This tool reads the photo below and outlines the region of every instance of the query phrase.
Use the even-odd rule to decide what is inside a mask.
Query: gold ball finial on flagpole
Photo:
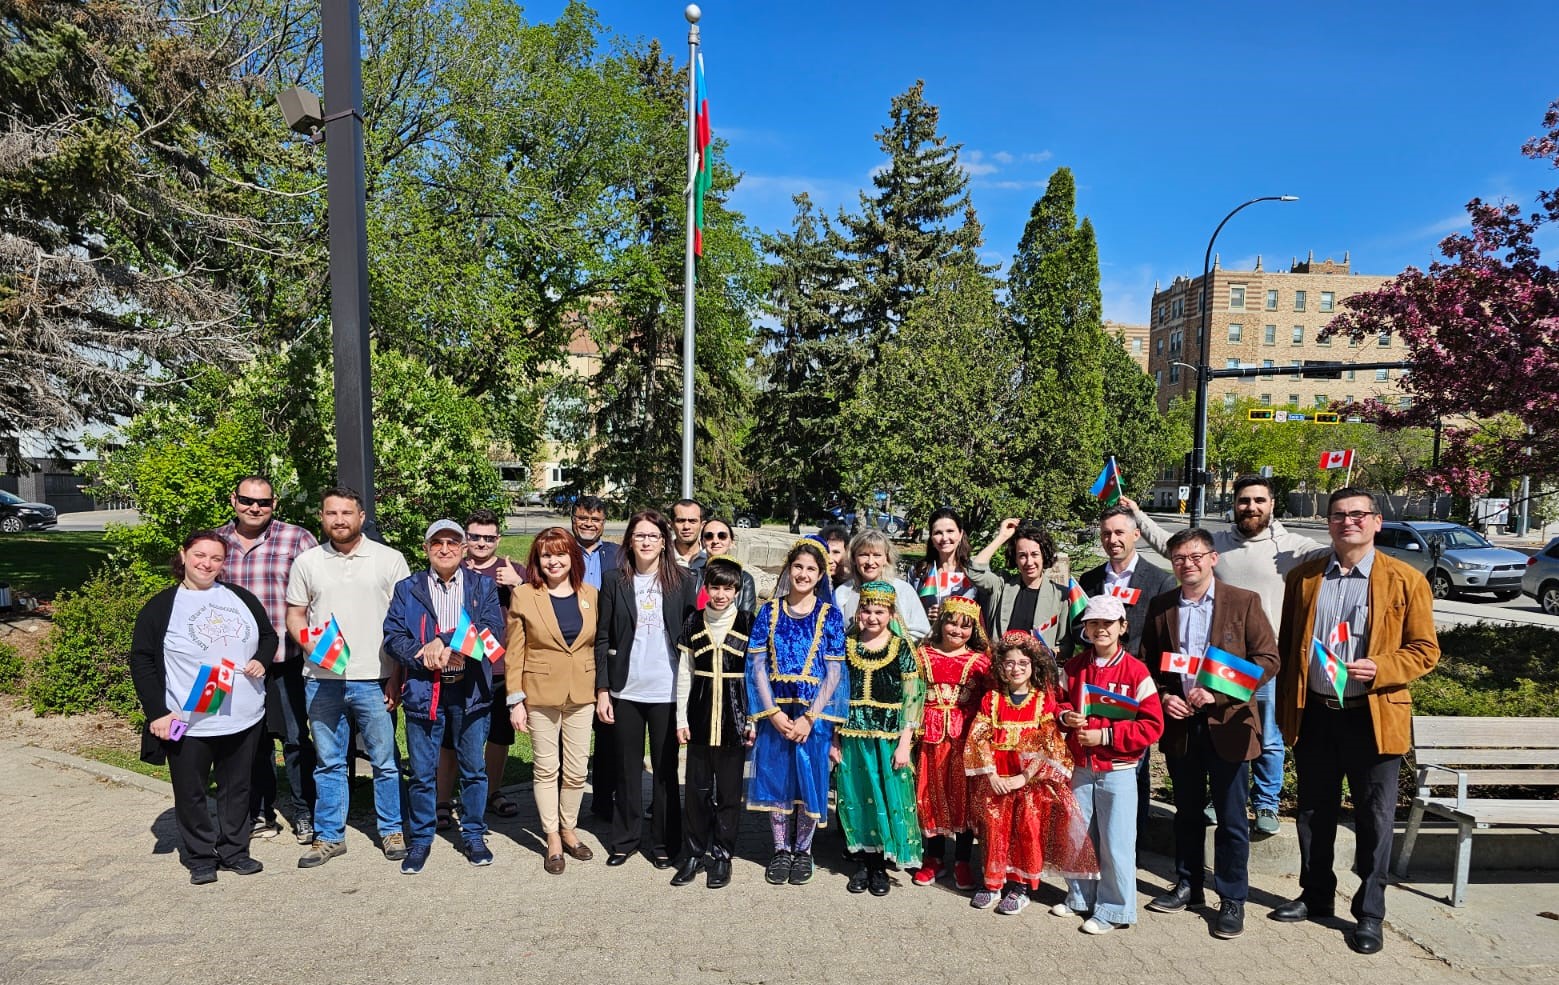
[[[701,8],[696,4],[690,4],[685,7],[684,14],[686,20],[691,24],[697,24],[701,17]]]

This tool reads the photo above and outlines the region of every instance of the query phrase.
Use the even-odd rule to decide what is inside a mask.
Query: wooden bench
[[[1404,840],[1393,872],[1405,879],[1425,812],[1447,819],[1457,824],[1456,856],[1451,905],[1464,906],[1469,873],[1472,833],[1495,826],[1559,826],[1559,799],[1505,799],[1469,797],[1469,788],[1480,786],[1559,786],[1559,718],[1480,718],[1415,716],[1413,720],[1414,745],[1417,765],[1417,787]],[[1434,788],[1455,788],[1455,796],[1433,796]]]

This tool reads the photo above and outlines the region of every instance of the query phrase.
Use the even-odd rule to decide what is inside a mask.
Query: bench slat
[[[1428,812],[1453,816],[1462,815],[1472,818],[1478,823],[1510,825],[1559,826],[1559,801],[1546,802],[1540,801],[1486,799],[1469,799],[1461,810],[1457,809],[1454,798],[1427,798],[1423,801]]]
[[[1445,747],[1532,746],[1543,748],[1559,748],[1559,718],[1555,718],[1414,716],[1413,723],[1415,745],[1421,748]]]
[[[1466,775],[1469,786],[1497,784],[1519,786],[1542,786],[1559,785],[1559,769],[1536,769],[1530,770],[1508,769],[1470,769],[1461,771]],[[1456,778],[1438,770],[1431,770],[1424,777],[1423,784],[1430,787],[1457,786]]]
[[[1484,765],[1497,766],[1559,766],[1559,750],[1543,750],[1496,748],[1457,748],[1451,749],[1415,750],[1415,761],[1420,765],[1434,764],[1454,767],[1461,764],[1472,766]]]

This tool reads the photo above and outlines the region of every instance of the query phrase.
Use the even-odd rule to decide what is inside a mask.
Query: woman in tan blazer
[[[511,721],[516,731],[531,733],[534,758],[534,792],[547,845],[544,867],[549,874],[562,874],[566,855],[583,862],[594,857],[575,832],[586,776],[595,704],[595,641],[598,611],[596,590],[583,582],[584,564],[579,545],[569,529],[551,526],[535,537],[528,560],[529,582],[514,589],[511,598],[507,646],[507,687]]]

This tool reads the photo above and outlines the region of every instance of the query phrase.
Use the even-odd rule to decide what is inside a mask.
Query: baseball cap
[[[1080,620],[1084,622],[1095,620],[1104,621],[1113,621],[1126,618],[1124,605],[1119,598],[1107,595],[1100,595],[1090,598]]]
[[[428,526],[424,539],[424,543],[431,543],[435,537],[442,533],[451,533],[459,540],[463,542],[465,538],[463,528],[452,519],[438,519]]]

